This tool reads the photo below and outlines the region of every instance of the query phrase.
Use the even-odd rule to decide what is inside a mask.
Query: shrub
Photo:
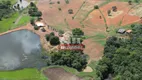
[[[100,6],[96,5],[95,4],[94,9],[99,9],[99,7]]]
[[[35,25],[34,20],[34,19],[33,17],[30,21],[31,25]]]
[[[75,36],[80,36],[84,35],[84,33],[80,28],[76,28],[72,30],[72,34]]]
[[[50,41],[51,46],[52,45],[56,45],[60,44],[59,37],[55,36],[51,36]]]
[[[34,25],[34,29],[37,30],[40,28],[36,25]]]
[[[48,42],[50,39],[50,35],[48,34],[46,34],[45,37]]]

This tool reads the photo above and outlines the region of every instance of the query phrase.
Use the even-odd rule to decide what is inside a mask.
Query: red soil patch
[[[50,25],[56,26],[56,25],[60,26],[58,25],[65,25],[62,27],[66,27],[67,26],[64,20],[66,19],[69,25],[72,26],[74,26],[72,25],[73,23],[76,28],[77,27],[80,25],[76,25],[79,23],[75,23],[77,22],[72,20],[73,15],[75,14],[80,7],[84,1],[82,0],[70,0],[70,3],[68,4],[65,3],[65,0],[60,0],[60,1],[60,4],[57,4],[57,1],[59,1],[59,0],[54,0],[51,1],[55,3],[51,5],[50,3],[49,5],[49,0],[39,0],[38,4],[39,6],[38,5],[39,10],[41,10],[43,14],[43,19],[47,21],[46,22]],[[75,13],[73,14],[68,14],[68,11],[69,9],[73,9],[73,13]],[[63,9],[60,11],[57,9],[59,8]]]
[[[99,44],[98,44],[94,42],[90,39],[86,40],[84,40],[83,44],[85,44],[85,48],[84,53],[88,54],[90,56],[90,60],[95,60],[95,61],[100,59],[103,55],[103,51],[104,47]]]
[[[128,14],[128,12],[131,8],[133,6],[130,5],[126,2],[111,2],[106,5],[100,8],[100,9],[104,15],[105,19],[106,17],[106,22],[109,26],[114,25],[116,26],[119,25],[119,24],[122,20],[122,25],[121,23],[122,26],[125,25],[131,24],[135,22],[137,22],[141,19],[137,16],[131,15]],[[94,10],[89,16],[91,17],[85,20],[87,21],[88,20],[95,24],[105,24],[103,18],[101,19],[98,17],[101,16],[101,12],[100,14],[99,10]],[[112,9],[112,6],[116,6],[118,9],[118,11],[122,11],[122,13],[113,18],[109,18],[107,12],[107,11]],[[124,16],[124,20],[123,18]]]

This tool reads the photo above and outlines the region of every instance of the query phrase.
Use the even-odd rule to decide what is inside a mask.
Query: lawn
[[[31,68],[27,69],[13,71],[8,71],[0,72],[0,80],[4,79],[9,80],[46,80],[40,73],[36,68],[33,68],[29,69]]]
[[[14,26],[14,23],[19,16],[19,13],[17,11],[16,13],[11,16],[11,17],[6,19],[2,19],[2,21],[0,21],[0,33],[3,32],[4,32],[11,29],[12,26]]]
[[[12,4],[14,4],[18,1],[16,0],[8,0],[11,1]],[[9,1],[7,0],[0,0],[0,2],[3,1]]]
[[[17,27],[25,25],[29,22],[30,22],[30,18],[31,19],[29,15],[22,15],[22,16],[16,25],[14,24],[12,27],[12,29]]]

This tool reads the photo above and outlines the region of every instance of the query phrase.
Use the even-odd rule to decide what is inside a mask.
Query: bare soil
[[[133,15],[129,15],[129,11],[133,6],[134,5],[130,5],[126,2],[111,2],[107,4],[100,8],[100,9],[102,12],[106,20],[106,22],[108,25],[109,26],[113,26],[111,25],[115,26],[119,26],[120,23],[122,23],[121,26],[122,26],[134,23],[134,22],[138,22],[140,19],[140,17]],[[104,19],[103,21],[103,17],[101,20],[99,16],[102,16],[99,10],[95,10],[88,16],[92,16],[88,18],[90,19],[87,18],[86,21],[88,20],[95,24],[105,24]],[[117,7],[117,11],[121,11],[123,13],[116,15],[115,16],[114,18],[112,14],[112,18],[109,18],[107,12],[107,11],[112,9],[112,6],[116,6]]]
[[[43,71],[44,75],[48,77],[49,80],[84,80],[80,78],[75,75],[72,74],[65,71],[64,69],[60,68],[49,68]]]

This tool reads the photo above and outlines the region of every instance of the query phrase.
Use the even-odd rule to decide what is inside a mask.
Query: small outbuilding
[[[127,31],[125,29],[118,29],[117,33],[123,34]]]
[[[128,29],[130,30],[126,30],[126,33],[130,34],[132,31],[133,30]]]
[[[39,27],[45,27],[45,24],[42,22],[38,21],[34,23],[36,24],[35,25]]]

